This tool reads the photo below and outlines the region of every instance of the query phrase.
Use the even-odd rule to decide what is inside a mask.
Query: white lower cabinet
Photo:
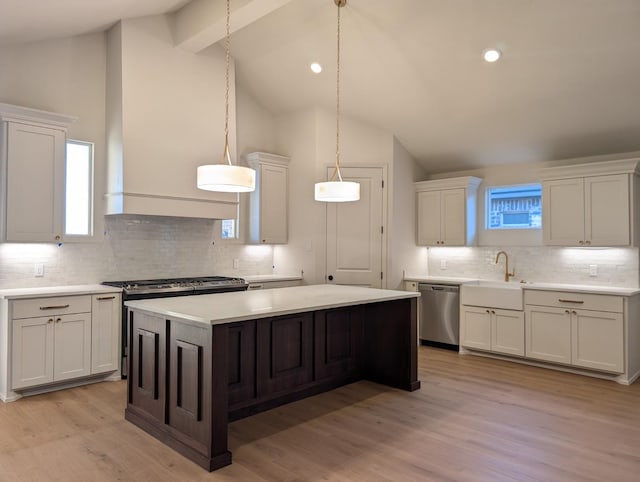
[[[9,390],[19,390],[76,379],[95,374],[114,372],[119,369],[121,301],[119,292],[94,295],[79,295],[9,300],[6,312],[11,317],[0,320],[3,331],[9,335],[10,351],[8,366],[0,371],[0,394],[4,400],[10,398]]]
[[[524,315],[522,311],[476,307],[463,305],[461,312],[461,338],[460,343],[464,347],[520,356],[524,356]]]
[[[530,295],[525,294],[526,340],[526,357],[539,360],[622,374],[625,370],[625,335],[622,297],[573,293],[548,293],[534,292]]]

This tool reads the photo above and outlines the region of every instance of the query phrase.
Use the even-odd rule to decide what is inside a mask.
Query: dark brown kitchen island
[[[133,301],[127,303],[130,309],[129,332],[129,374],[125,418],[209,471],[231,464],[231,454],[227,446],[227,422],[364,379],[409,391],[420,389],[417,373],[417,293],[333,285],[311,285],[267,290]]]

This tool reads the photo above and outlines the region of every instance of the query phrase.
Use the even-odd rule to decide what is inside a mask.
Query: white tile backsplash
[[[501,256],[499,263],[495,264],[496,254],[503,249],[509,256],[509,271],[515,270],[514,280],[592,285],[603,285],[635,288],[639,287],[639,261],[638,248],[573,248],[551,247],[498,247],[432,247],[428,248],[428,272],[430,276],[449,276],[500,280],[504,279],[504,257]],[[597,277],[589,276],[589,265],[597,265]],[[442,269],[442,260],[446,260],[446,269]]]
[[[272,274],[273,248],[269,246],[252,246],[220,238],[220,221],[189,218],[119,215],[105,217],[105,234],[102,242],[82,243],[66,243],[59,247],[48,244],[29,244],[0,243],[0,288],[25,287],[93,283],[109,280],[115,280],[214,275],[218,274],[239,275]],[[44,263],[45,277],[34,277],[34,263]],[[233,269],[233,259],[239,259],[239,269]]]

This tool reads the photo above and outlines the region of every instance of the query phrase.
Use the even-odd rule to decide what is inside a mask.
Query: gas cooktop
[[[187,292],[213,291],[234,288],[246,289],[247,284],[244,279],[240,278],[217,276],[211,276],[209,277],[171,278],[161,279],[137,280],[115,281],[106,281],[101,284],[122,288],[124,293],[128,295],[156,293]]]

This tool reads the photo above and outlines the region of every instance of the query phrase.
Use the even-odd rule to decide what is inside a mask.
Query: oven
[[[114,286],[122,289],[121,361],[121,374],[123,379],[127,378],[128,358],[128,325],[129,319],[128,310],[125,305],[125,301],[146,299],[219,293],[234,291],[243,291],[248,289],[248,283],[242,278],[215,276],[208,277],[177,278],[165,279],[110,281],[104,281],[102,285]]]

